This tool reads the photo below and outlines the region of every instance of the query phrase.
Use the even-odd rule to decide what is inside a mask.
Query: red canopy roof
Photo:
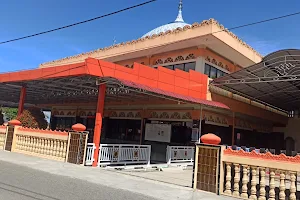
[[[148,86],[137,83],[131,82],[133,81],[123,80],[119,80],[121,83],[129,87],[141,89],[158,94],[168,96],[173,97],[177,99],[186,101],[194,103],[201,104],[209,106],[221,108],[226,109],[230,109],[229,107],[224,104],[219,102],[206,100],[200,99],[195,98],[183,95],[177,94],[172,92],[166,91],[160,89],[148,87]]]
[[[229,107],[221,103],[206,100],[207,86],[208,81],[207,76],[198,72],[191,70],[188,73],[180,70],[171,70],[161,67],[157,69],[136,63],[134,63],[134,68],[129,68],[112,63],[91,58],[87,58],[85,62],[68,65],[30,70],[0,74],[0,91],[2,87],[4,93],[8,91],[16,100],[16,87],[14,86],[31,85],[33,89],[27,93],[35,94],[34,99],[36,100],[40,94],[40,98],[46,95],[41,95],[42,92],[47,94],[51,92],[51,85],[56,84],[58,85],[52,86],[59,92],[60,87],[65,84],[66,88],[71,90],[77,86],[76,90],[79,91],[85,88],[90,89],[94,92],[93,87],[97,89],[94,82],[97,78],[102,79],[114,79],[126,86],[133,88],[143,89],[148,93],[157,94],[159,98],[162,94],[166,98],[211,106],[220,108],[229,109]],[[9,100],[8,94],[4,99],[0,99],[1,100]],[[87,77],[80,80],[75,77]],[[71,83],[66,82],[70,80]]]

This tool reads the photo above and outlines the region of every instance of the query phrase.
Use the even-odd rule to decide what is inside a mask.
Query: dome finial
[[[177,17],[175,21],[176,22],[184,22],[182,15],[182,11],[183,5],[182,0],[179,1],[179,5],[178,9],[179,9]]]

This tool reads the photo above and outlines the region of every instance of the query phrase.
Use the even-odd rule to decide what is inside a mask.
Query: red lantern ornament
[[[8,123],[9,125],[14,126],[20,126],[21,124],[22,123],[18,120],[14,119],[12,121],[11,119]]]
[[[221,140],[222,139],[214,134],[210,133],[207,134],[203,135],[200,138],[202,142],[203,143],[205,144],[216,145],[220,144]]]
[[[72,127],[73,130],[76,131],[80,131],[78,132],[82,131],[85,131],[86,130],[86,126],[82,125],[84,124],[76,123],[78,124],[74,124]]]

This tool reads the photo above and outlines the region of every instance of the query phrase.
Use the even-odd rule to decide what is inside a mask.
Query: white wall
[[[292,137],[295,141],[295,150],[299,152],[300,150],[300,118],[290,118],[286,127],[274,127],[273,130],[275,132],[283,132],[285,138],[290,137]]]

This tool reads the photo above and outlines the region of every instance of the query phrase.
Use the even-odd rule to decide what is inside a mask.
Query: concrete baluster
[[[27,136],[26,147],[26,151],[29,151],[30,149],[30,136]]]
[[[35,153],[39,153],[40,149],[39,144],[39,139],[41,138],[37,137],[36,140],[36,146]]]
[[[20,135],[16,135],[16,140],[17,138],[16,145],[16,149],[19,150],[20,148]]]
[[[51,139],[47,139],[48,143],[48,154],[46,155],[51,155],[52,151],[51,143]]]
[[[255,166],[252,166],[252,171],[251,169],[252,173],[251,186],[251,194],[249,198],[249,199],[253,200],[257,200],[256,192],[257,192],[256,188],[257,180],[256,181],[257,177],[257,171]]]
[[[41,140],[43,139],[39,138],[38,139],[37,152],[39,154],[41,154]]]
[[[18,149],[23,150],[24,148],[24,142],[25,138],[24,135],[20,135],[20,141],[21,139],[20,144],[20,148]]]
[[[60,140],[59,143],[59,157],[63,158],[63,141]]]
[[[231,195],[232,195],[231,188],[231,163],[226,163],[226,181],[224,194]]]
[[[20,135],[20,148],[18,148],[22,151],[24,149],[25,137],[24,135]]]
[[[60,155],[60,141],[58,140],[56,140],[56,157],[59,157]]]
[[[53,142],[53,154],[52,155],[56,157],[57,151],[57,142],[56,141],[58,140],[54,139]]]
[[[55,138],[53,141],[53,156],[56,157],[57,153],[57,141]]]
[[[269,185],[270,187],[269,196],[269,200],[275,200],[275,173],[274,169],[270,169],[270,181]]]
[[[53,142],[53,154],[51,155],[56,156],[57,152],[57,140],[54,139]]]
[[[53,156],[53,152],[54,148],[53,140],[52,139],[48,139],[50,140],[50,151],[49,155],[52,156]]]
[[[30,152],[32,152],[32,138],[33,137],[29,136],[28,150]]]
[[[247,187],[248,181],[248,167],[247,165],[243,165],[243,171],[242,186],[242,190],[241,197],[243,198],[247,198],[248,200],[248,185]]]
[[[46,153],[46,145],[45,138],[42,138],[41,145],[42,146],[41,149],[41,154],[45,155]]]
[[[37,139],[35,136],[33,139],[33,152],[36,153],[37,149]]]
[[[40,154],[44,154],[44,138],[40,138]]]
[[[46,155],[49,155],[50,153],[50,142],[48,138],[45,138],[46,146]]]
[[[286,195],[285,194],[285,188],[286,190],[285,183],[285,175],[284,171],[280,171],[280,183],[279,188],[280,190],[279,195],[279,199],[281,200],[285,200]]]
[[[31,137],[31,151],[29,152],[33,153],[34,152],[34,148],[35,144],[34,146],[35,142],[34,141],[35,137]]]
[[[65,158],[66,156],[67,146],[67,142],[65,141],[63,141],[63,157],[61,158]]]
[[[239,192],[239,188],[240,174],[240,168],[239,164],[234,164],[234,169],[235,173],[234,180],[234,184],[233,188],[234,186],[233,196],[238,197],[240,196]]]
[[[22,136],[21,135],[17,135],[17,142],[16,149],[20,150],[21,148]]]
[[[24,136],[24,143],[23,150],[26,151],[27,151],[28,145],[27,147],[28,140],[28,136]]]
[[[296,187],[295,183],[296,179],[296,172],[290,172],[290,194],[289,199],[292,200],[296,200]]]
[[[33,153],[35,149],[35,137],[31,137],[31,153]]]
[[[30,148],[31,138],[32,137],[28,136],[27,141],[27,150],[26,151],[30,152]]]
[[[43,154],[46,155],[46,140],[47,139],[43,138],[43,143],[42,141],[43,147]]]
[[[266,182],[265,178],[266,172],[265,173],[265,168],[261,167],[260,170],[260,177],[261,175],[260,185],[259,196],[258,200],[266,200],[265,194],[266,196],[265,183],[266,185],[265,181]]]

